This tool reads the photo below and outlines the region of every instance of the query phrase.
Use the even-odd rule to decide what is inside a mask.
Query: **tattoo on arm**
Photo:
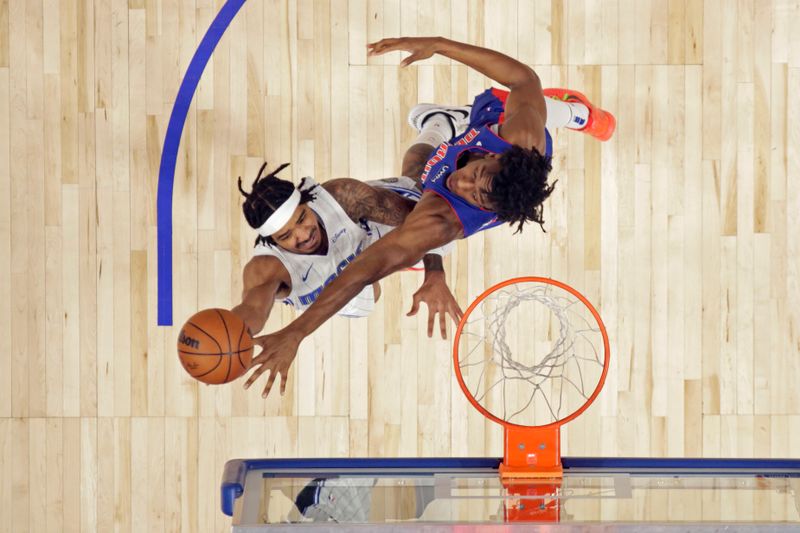
[[[371,186],[357,180],[345,178],[335,181],[328,190],[334,197],[351,219],[356,222],[365,219],[387,225],[396,226],[401,224],[414,207],[414,202],[399,195],[390,190]]]
[[[421,177],[425,166],[436,147],[422,143],[418,143],[410,147],[405,154],[402,163],[401,175],[414,179],[418,189],[422,190],[422,184]]]

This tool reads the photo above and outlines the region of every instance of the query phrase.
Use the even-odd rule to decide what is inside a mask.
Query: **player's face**
[[[493,177],[500,171],[501,167],[498,154],[489,154],[466,152],[459,159],[456,170],[449,175],[446,181],[446,187],[452,192],[471,204],[486,210],[493,210],[488,195],[491,190]]]
[[[298,205],[289,222],[277,232],[272,235],[273,240],[282,248],[288,252],[302,254],[315,254],[324,246],[323,239],[323,233],[317,217],[313,210],[306,205]]]

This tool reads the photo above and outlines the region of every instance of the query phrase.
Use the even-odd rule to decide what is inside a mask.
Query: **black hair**
[[[242,188],[242,178],[238,177],[238,189],[245,198],[242,207],[245,218],[250,226],[254,229],[260,228],[266,221],[291,195],[295,189],[295,185],[291,182],[276,177],[278,173],[290,164],[286,162],[269,174],[262,176],[267,166],[266,161],[261,167],[249,193]],[[301,191],[300,205],[305,204],[315,199],[313,192],[314,187]],[[265,237],[260,235],[256,238],[255,245],[264,244],[271,246],[277,245],[271,237]]]
[[[538,223],[544,232],[543,203],[550,195],[555,185],[547,183],[549,173],[552,168],[551,157],[542,155],[535,149],[528,149],[513,144],[510,149],[503,153],[500,158],[501,170],[493,178],[491,190],[488,195],[493,211],[497,212],[498,219],[517,226],[515,233],[521,232],[525,221],[531,221]]]

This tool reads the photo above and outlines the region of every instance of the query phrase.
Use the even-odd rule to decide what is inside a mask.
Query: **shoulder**
[[[535,148],[542,153],[546,145],[545,126],[547,113],[545,99],[538,76],[532,72],[531,78],[525,82],[511,88],[505,105],[505,120],[498,132],[501,137],[508,142],[529,149]]]
[[[516,145],[529,150],[534,148],[543,154],[546,147],[546,139],[545,128],[538,112],[533,106],[525,105],[518,109],[514,117],[515,120],[509,120],[499,126],[498,131],[498,135],[505,141],[513,145]]]
[[[336,178],[325,182],[322,186],[333,198],[339,204],[350,214],[351,208],[354,204],[366,197],[374,194],[373,188],[367,184],[356,179],[346,178]]]
[[[276,257],[268,255],[258,255],[250,259],[243,269],[243,282],[245,290],[254,287],[275,281],[286,284],[290,284],[291,277],[288,271],[282,262]]]
[[[344,178],[337,178],[329,180],[321,184],[321,187],[338,200],[339,195],[347,194],[355,190],[361,190],[365,187],[370,187],[362,182],[353,178],[342,177]]]
[[[443,237],[447,237],[451,240],[463,237],[463,228],[458,218],[449,203],[436,193],[431,191],[425,191],[415,208],[407,218],[404,225],[415,229],[433,232]]]
[[[337,178],[325,182],[322,186],[342,208],[351,220],[358,221],[363,215],[363,201],[373,193],[372,188],[368,185],[358,180],[351,178]]]

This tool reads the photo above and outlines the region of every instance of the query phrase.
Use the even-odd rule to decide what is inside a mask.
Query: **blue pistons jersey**
[[[495,213],[475,206],[450,191],[446,186],[446,179],[456,168],[457,159],[464,151],[496,153],[503,153],[513,146],[499,136],[492,127],[503,122],[505,101],[509,92],[497,89],[489,89],[476,97],[472,107],[469,126],[463,134],[438,147],[425,165],[421,178],[423,183],[423,191],[431,191],[446,201],[450,206],[462,225],[464,238],[476,233],[502,224]],[[545,155],[552,156],[552,139],[549,132],[545,129],[546,141]]]

